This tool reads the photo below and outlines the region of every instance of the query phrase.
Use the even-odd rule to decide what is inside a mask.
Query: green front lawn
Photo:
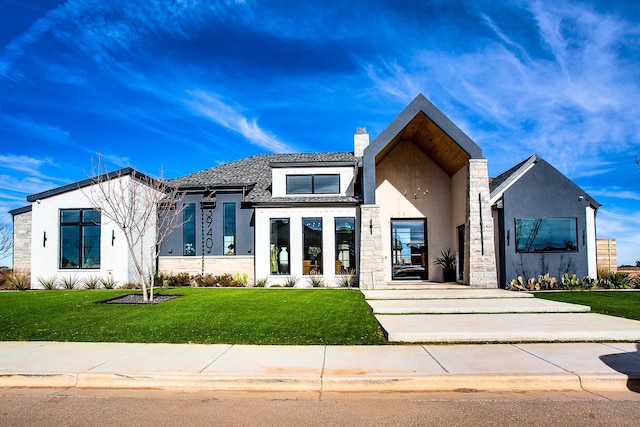
[[[534,293],[536,297],[556,301],[580,304],[591,306],[592,311],[599,313],[632,319],[640,320],[640,292],[630,291],[579,291],[553,292]]]
[[[170,290],[162,289],[161,294],[179,294],[183,297],[152,305],[95,304],[101,301],[124,295],[132,291],[111,290],[0,292],[0,340],[42,340],[65,341],[193,343],[338,345],[373,345],[386,343],[380,328],[359,290],[301,289],[217,289],[179,288]]]

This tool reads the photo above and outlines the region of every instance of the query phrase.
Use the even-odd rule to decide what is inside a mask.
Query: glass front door
[[[414,219],[408,220],[392,220],[391,225],[392,237],[391,241],[392,275],[392,279],[403,280],[422,280],[428,277],[428,270],[426,261],[427,257],[426,230],[426,219]]]

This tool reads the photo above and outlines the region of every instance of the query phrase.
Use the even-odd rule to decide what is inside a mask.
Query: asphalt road
[[[331,426],[552,426],[640,426],[640,394],[632,392],[597,394],[584,392],[548,393],[393,393],[386,394],[338,393],[320,395],[316,393],[179,392],[172,391],[102,390],[0,389],[0,425],[5,426],[182,426],[310,426],[314,425]]]

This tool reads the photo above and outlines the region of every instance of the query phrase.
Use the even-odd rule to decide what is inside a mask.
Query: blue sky
[[[419,92],[425,95],[482,147],[493,177],[536,152],[603,204],[597,217],[598,236],[618,238],[618,263],[633,263],[640,258],[640,171],[633,161],[640,153],[640,3],[628,1],[418,1],[384,0],[315,2],[300,0],[243,1],[77,0],[0,0],[0,218],[10,222],[7,210],[26,205],[25,196],[88,177],[92,159],[100,152],[111,170],[129,165],[151,175],[174,177],[254,154],[275,152],[350,151],[356,126],[366,126],[373,139]]]

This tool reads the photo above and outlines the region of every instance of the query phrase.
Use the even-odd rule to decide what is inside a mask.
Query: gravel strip
[[[105,301],[102,303],[113,304],[156,304],[180,297],[177,295],[160,295],[154,296],[153,301],[144,302],[142,295],[131,294],[133,295],[127,295],[123,297]]]

